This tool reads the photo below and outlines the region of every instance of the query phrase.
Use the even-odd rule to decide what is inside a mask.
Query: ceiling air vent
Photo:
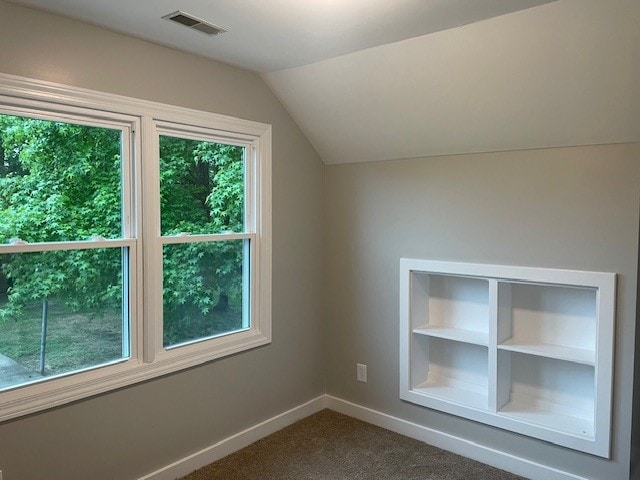
[[[217,35],[228,31],[223,28],[204,21],[198,18],[180,11],[177,11],[161,17],[163,18],[193,29],[197,30],[208,35]]]

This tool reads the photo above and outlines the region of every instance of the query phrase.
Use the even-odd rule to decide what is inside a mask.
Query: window
[[[123,171],[129,169],[129,155],[123,155],[123,144],[129,144],[130,131],[125,125],[119,128],[77,124],[66,121],[26,117],[23,112],[0,113],[0,154],[3,160],[0,172],[0,275],[0,352],[3,356],[5,374],[0,377],[0,387],[11,387],[125,359],[130,356],[128,280],[136,273],[127,267],[136,247],[130,236],[128,185],[123,185]]]
[[[246,145],[231,145],[217,141],[161,135],[159,137],[160,215],[162,251],[163,307],[163,347],[171,347],[187,342],[249,328],[250,265],[251,235],[245,231],[253,231],[250,218],[251,206],[245,204]]]
[[[270,342],[270,126],[207,113],[0,75],[0,242],[0,420],[43,409],[198,364]]]

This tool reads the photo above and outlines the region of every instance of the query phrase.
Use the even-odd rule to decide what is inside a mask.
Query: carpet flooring
[[[429,480],[523,480],[520,477],[460,456],[330,410],[323,410],[252,444],[245,448],[188,475],[182,480]]]

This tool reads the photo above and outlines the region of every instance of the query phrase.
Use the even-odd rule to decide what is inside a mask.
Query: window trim
[[[30,116],[39,110],[64,118],[106,125],[113,121],[120,125],[128,122],[131,129],[130,145],[123,145],[131,154],[129,170],[123,175],[131,175],[130,195],[132,217],[128,223],[132,228],[121,240],[106,240],[112,247],[116,241],[130,246],[132,269],[136,271],[130,286],[131,336],[131,357],[81,371],[6,390],[0,392],[0,422],[134,384],[267,344],[271,342],[271,125],[212,113],[0,73],[0,104]],[[159,225],[159,207],[150,206],[159,196],[159,179],[150,177],[147,169],[158,161],[157,131],[171,125],[171,130],[205,134],[215,132],[218,137],[250,147],[254,162],[247,191],[252,197],[255,219],[251,232],[227,235],[227,239],[251,237],[252,255],[252,320],[250,328],[238,332],[158,350],[157,306],[163,303],[156,290],[150,288],[144,275],[154,271],[150,264],[161,252]],[[26,251],[33,247],[26,245],[17,247]],[[66,246],[49,246],[58,249]]]

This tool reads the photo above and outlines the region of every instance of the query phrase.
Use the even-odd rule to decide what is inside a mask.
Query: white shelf
[[[553,408],[546,408],[542,402],[531,402],[530,399],[514,397],[515,398],[499,410],[499,415],[510,418],[517,421],[539,426],[572,435],[588,438],[593,438],[595,434],[593,418],[584,418],[580,416],[580,411],[573,414],[554,411]]]
[[[610,449],[611,396],[613,372],[613,346],[615,291],[615,274],[605,273],[402,259],[400,266],[400,397],[414,403],[609,459]]]
[[[428,380],[414,387],[413,392],[471,408],[486,410],[488,406],[488,397],[487,392],[479,392],[477,388],[471,384],[465,384],[462,382],[451,384],[442,379],[435,379],[429,378]]]
[[[573,362],[592,366],[595,365],[595,351],[591,350],[554,345],[531,343],[520,343],[513,340],[509,340],[498,345],[498,349],[505,350],[544,357]]]
[[[413,333],[417,334],[445,339],[483,346],[488,346],[488,333],[456,328],[433,327],[429,326],[424,326],[422,327],[413,329]]]

